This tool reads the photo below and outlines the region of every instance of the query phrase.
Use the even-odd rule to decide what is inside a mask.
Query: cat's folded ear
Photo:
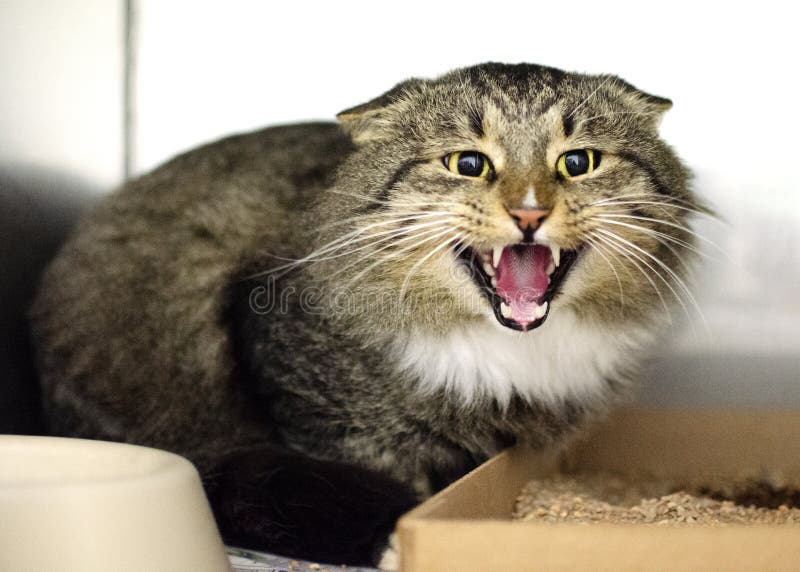
[[[373,139],[380,138],[382,134],[389,133],[388,127],[392,117],[396,116],[403,106],[410,98],[424,84],[424,80],[414,79],[409,79],[398,84],[382,95],[370,101],[343,111],[336,115],[346,133],[348,133],[356,144],[361,144]]]
[[[664,113],[672,108],[673,104],[671,100],[666,98],[650,94],[639,89],[627,82],[619,78],[615,78],[614,84],[622,91],[623,95],[633,108],[641,112],[642,116],[649,117],[653,128],[658,128]]]

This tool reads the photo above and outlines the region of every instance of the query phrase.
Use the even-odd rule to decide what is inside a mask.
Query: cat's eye
[[[445,156],[442,160],[446,168],[453,173],[466,177],[479,178],[484,178],[489,174],[491,167],[489,159],[483,154],[477,151],[462,151],[452,153]]]
[[[592,149],[577,149],[565,152],[559,158],[557,162],[557,170],[564,178],[569,179],[590,173],[596,169],[599,165],[600,153]]]

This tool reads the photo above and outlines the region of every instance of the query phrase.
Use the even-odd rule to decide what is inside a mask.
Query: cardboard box
[[[541,454],[520,446],[503,452],[402,517],[398,525],[401,571],[405,572],[505,572],[543,570],[606,570],[621,571],[662,570],[800,570],[800,527],[730,525],[722,527],[696,526],[670,527],[624,524],[548,524],[510,521],[515,500],[527,480],[561,471],[603,471],[632,476],[649,473],[678,478],[701,477],[710,480],[775,470],[800,485],[800,411],[630,410],[620,411],[564,453],[553,452]]]

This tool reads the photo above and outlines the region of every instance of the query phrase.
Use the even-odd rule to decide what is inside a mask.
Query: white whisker
[[[690,243],[676,238],[668,234],[645,227],[609,219],[604,216],[596,216],[590,218],[593,220],[601,221],[607,224],[611,224],[628,228],[655,238],[672,252],[681,262],[688,271],[688,267],[676,251],[662,241],[666,240],[678,245],[706,258],[711,258],[709,255],[703,252]]]
[[[423,263],[434,255],[443,248],[449,245],[451,242],[456,241],[456,242],[465,236],[463,232],[447,239],[425,256],[415,263],[407,274],[401,286],[398,299],[401,303],[404,299],[405,295],[409,283],[413,275]]]
[[[700,215],[715,217],[713,212],[703,210],[703,208],[687,200],[672,196],[668,196],[651,193],[629,193],[627,194],[610,196],[588,204],[587,206],[600,206],[612,201],[616,201],[622,199],[646,199],[652,201],[658,199],[658,202],[670,201],[665,204],[676,208],[680,205]]]
[[[447,229],[419,241],[396,252],[391,253],[374,262],[355,275],[348,281],[347,285],[350,285],[371,270],[379,265],[396,258],[400,255],[416,248],[432,240],[434,240],[452,231],[452,227]]]
[[[437,203],[433,201],[402,202],[401,200],[394,199],[384,199],[384,200],[364,195],[344,192],[330,187],[326,192],[332,194],[354,198],[366,202],[383,205],[395,205],[418,206],[429,206]]]
[[[650,217],[643,217],[634,215],[606,213],[604,216],[614,218],[621,218],[653,222],[678,229],[705,242],[719,251],[724,254],[726,254],[724,250],[714,242],[690,228],[684,225],[672,223],[663,220]]]
[[[322,260],[339,257],[340,255],[322,258],[326,254],[340,250],[352,244],[374,239],[380,236],[402,234],[414,230],[456,221],[455,218],[440,219],[435,221],[422,223],[370,234],[363,236],[359,236],[368,230],[407,220],[414,220],[414,216],[409,218],[389,221],[384,221],[356,229],[320,247],[311,253],[299,259],[292,260],[290,263],[269,269],[253,276],[253,277],[285,270],[282,274],[275,275],[281,276],[293,268],[304,263],[315,263]]]
[[[644,264],[660,278],[664,281],[663,277],[658,273],[649,265],[645,261],[631,253],[626,249],[597,234],[592,232],[592,236],[617,252],[632,263],[635,268],[641,273],[650,284],[660,300],[668,323],[673,323],[669,308],[660,290],[657,285],[650,276],[637,261],[638,260]]]
[[[356,248],[347,250],[330,256],[314,258],[310,263],[310,266],[319,262],[343,257],[370,248],[387,241],[393,240],[398,237],[409,234],[409,232],[427,229],[433,227],[452,222],[452,219],[443,219],[434,223],[414,225],[368,235],[350,241],[336,249],[339,250],[353,243],[363,242],[372,239],[380,238]]]
[[[605,260],[609,267],[612,271],[615,277],[619,287],[620,297],[620,302],[622,306],[626,305],[624,304],[624,294],[620,277],[616,270],[614,266],[609,259],[604,253],[600,243],[595,239],[587,235],[587,241],[594,247],[596,252]]]
[[[635,225],[628,225],[631,229],[644,235],[654,239],[660,245],[668,250],[683,269],[687,275],[691,273],[691,268],[682,255],[671,245],[664,239],[672,240],[675,242],[683,242],[668,235],[645,227],[639,227]],[[623,223],[602,219],[605,224],[613,224],[622,225]],[[688,243],[684,243],[689,248],[696,250]]]
[[[442,229],[438,227],[435,227],[422,230],[396,240],[394,236],[383,239],[374,243],[370,243],[365,247],[374,247],[386,242],[382,247],[370,251],[356,260],[348,263],[327,276],[328,279],[336,276],[365,260],[371,258],[380,253],[386,250],[401,244],[424,237],[433,233],[441,233]]]
[[[458,214],[451,211],[426,211],[420,212],[408,210],[410,211],[387,211],[379,213],[374,213],[358,215],[339,220],[334,221],[319,227],[319,230],[325,230],[333,227],[358,221],[362,221],[376,219],[385,219],[381,224],[389,224],[406,220],[412,220],[422,218],[430,218],[436,216],[448,215],[455,216]]]
[[[577,105],[567,117],[570,118],[598,92],[601,88],[614,77],[608,74],[603,80],[582,102]]]
[[[646,111],[612,111],[607,113],[606,113],[589,117],[584,119],[583,121],[587,122],[591,120],[619,115],[651,116],[655,116],[660,115],[660,112]]]
[[[697,301],[683,280],[667,265],[657,257],[646,251],[635,244],[606,229],[596,229],[600,232],[606,234],[616,240],[620,241],[651,259],[668,273],[688,297],[696,310],[702,321],[707,334],[709,332],[708,325],[704,315]],[[666,279],[662,278],[672,291],[687,313],[687,317],[690,317],[688,310],[681,299]],[[659,277],[662,274],[658,273]]]
[[[669,208],[680,210],[703,216],[707,216],[713,219],[718,220],[711,214],[695,208],[692,208],[677,204],[667,203],[659,201],[636,200],[626,201],[613,201],[607,200],[594,203],[590,203],[588,206],[606,206],[629,205],[649,205],[661,207],[662,209]]]

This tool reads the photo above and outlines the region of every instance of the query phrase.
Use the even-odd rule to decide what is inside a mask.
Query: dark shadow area
[[[41,272],[57,251],[78,219],[101,194],[97,187],[68,174],[19,165],[0,165],[0,340],[0,433],[23,434],[37,434],[43,431],[39,387],[34,368],[26,314],[33,299]]]
[[[709,497],[718,501],[732,500],[735,504],[747,507],[753,506],[761,508],[778,509],[782,506],[789,508],[800,508],[800,490],[796,487],[773,483],[768,480],[751,478],[742,482],[729,483],[722,486],[715,486],[709,485],[697,488],[696,494]]]

